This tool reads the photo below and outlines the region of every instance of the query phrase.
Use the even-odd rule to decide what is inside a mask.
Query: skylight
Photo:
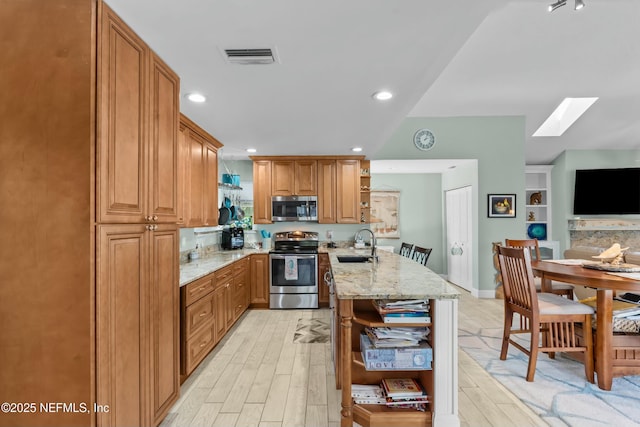
[[[534,137],[539,136],[560,136],[599,98],[597,97],[587,97],[583,98],[565,98],[560,104],[538,129],[533,135]]]

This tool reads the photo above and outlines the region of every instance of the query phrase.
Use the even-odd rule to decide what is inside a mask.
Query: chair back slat
[[[526,248],[530,250],[531,259],[540,260],[541,256],[539,247],[538,240],[534,238],[535,239],[505,239],[505,246],[511,247]]]
[[[403,242],[401,245],[399,252],[400,255],[409,258],[411,258],[412,250],[414,246],[413,244]]]
[[[536,291],[531,265],[531,259],[530,250],[523,248],[516,248],[499,246],[498,252],[506,302],[518,309],[527,312],[538,312],[538,303]]]
[[[432,250],[432,248],[425,248],[417,246],[414,246],[413,252],[411,258],[412,259],[417,262],[425,266],[427,265],[427,262],[429,257]]]

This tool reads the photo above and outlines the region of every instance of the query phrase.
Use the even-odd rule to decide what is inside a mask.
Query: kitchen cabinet
[[[210,274],[182,287],[181,292],[181,374],[185,377],[191,373],[215,345],[216,341],[215,315],[214,284],[214,275]]]
[[[318,177],[317,181],[318,191],[318,205],[317,210],[319,223],[336,223],[336,202],[337,198],[336,169],[336,161],[332,159],[317,160],[318,166]]]
[[[359,160],[351,159],[336,159],[336,182],[337,188],[336,193],[337,197],[336,210],[336,223],[353,224],[357,224],[361,223],[359,206],[360,204],[360,171]]]
[[[218,217],[218,205],[217,150],[222,147],[221,143],[185,116],[180,114],[180,141],[183,146],[180,151],[183,155],[181,169],[185,179],[181,194],[183,198],[181,203],[183,207],[182,212],[184,219],[181,225],[188,227],[209,226],[216,226]]]
[[[361,160],[360,163],[360,223],[371,223],[373,220],[371,216],[371,198],[370,193],[371,189],[370,160]]]
[[[272,174],[271,171],[271,160],[253,160],[253,176],[254,210],[254,224],[268,224],[272,223],[271,181]]]
[[[244,258],[233,263],[233,314],[234,322],[245,312],[249,305],[250,292],[249,290],[250,268],[250,258]]]
[[[271,185],[271,196],[277,196],[306,195],[317,196],[317,160],[304,159],[306,160],[273,160],[271,166],[272,170]]]
[[[318,285],[319,291],[318,300],[321,307],[329,307],[329,287],[325,283],[324,279],[326,273],[330,273],[331,267],[329,256],[327,253],[318,253]]]
[[[158,425],[179,396],[179,346],[178,233],[177,224],[179,208],[178,175],[179,149],[178,142],[179,78],[105,3],[99,3],[97,115],[96,199],[97,203],[96,260],[96,401],[109,404],[111,411],[96,414],[99,425]]]
[[[250,283],[250,306],[253,308],[269,308],[269,254],[251,254],[251,265],[250,272],[251,276]]]
[[[158,425],[179,395],[178,369],[179,365],[178,340],[179,336],[178,301],[178,230],[176,225],[117,224],[113,225],[99,225],[97,235],[96,332],[96,402],[110,402],[111,411],[97,413],[99,425]]]
[[[178,186],[177,182],[178,152],[177,136],[179,104],[179,78],[159,57],[108,8],[104,6],[103,10],[100,42],[101,54],[98,61],[101,77],[98,86],[98,129],[97,184],[98,222],[105,223],[177,222],[178,213]]]

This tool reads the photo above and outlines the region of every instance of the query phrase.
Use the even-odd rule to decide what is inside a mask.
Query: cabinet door
[[[178,168],[178,188],[178,208],[177,223],[181,226],[186,226],[189,204],[188,181],[190,167],[189,156],[189,149],[188,130],[183,123],[179,123],[178,144],[179,149],[178,153],[179,157]]]
[[[226,286],[220,286],[214,290],[213,294],[215,311],[214,314],[215,340],[216,343],[220,341],[224,336],[226,332],[226,302],[225,295]]]
[[[317,172],[318,202],[318,223],[336,223],[336,160],[318,160]]]
[[[203,187],[204,211],[205,211],[204,222],[204,226],[214,226],[218,225],[218,218],[219,214],[218,207],[218,172],[217,148],[209,144],[205,145],[205,179]]]
[[[254,196],[254,224],[268,224],[272,223],[271,187],[271,161],[265,160],[253,161],[253,174]]]
[[[156,55],[151,53],[150,117],[149,172],[149,214],[154,221],[176,223],[178,216],[178,172],[179,152],[178,137],[179,115],[179,77]]]
[[[314,196],[317,195],[317,187],[316,183],[317,177],[317,160],[297,160],[295,163],[295,184],[294,195],[310,195]]]
[[[107,7],[103,7],[102,25],[98,63],[100,79],[97,83],[98,114],[97,119],[97,194],[96,198],[98,221],[105,223],[123,223],[144,222],[147,215],[146,171],[147,145],[148,136],[146,127],[148,98],[147,97],[149,52],[148,47]]]
[[[360,175],[359,160],[336,160],[337,194],[336,223],[342,223],[355,224],[360,223],[359,213],[360,195]]]
[[[319,254],[318,273],[318,280],[319,294],[318,299],[320,304],[327,306],[329,305],[329,289],[324,280],[325,274],[331,270],[330,260],[328,254],[323,253]]]
[[[268,254],[251,254],[251,265],[250,272],[251,276],[250,283],[250,302],[252,306],[267,308],[269,303],[269,261]]]
[[[96,402],[109,404],[110,411],[97,413],[97,424],[106,426],[127,425],[151,425],[148,397],[149,395],[149,351],[148,340],[149,320],[148,233],[143,224],[133,225],[106,225],[97,227],[96,331]]]
[[[271,196],[287,196],[294,195],[295,166],[294,161],[277,160],[271,162],[272,173],[271,184]]]
[[[155,230],[148,232],[150,239],[150,280],[151,322],[151,364],[150,368],[152,409],[155,425],[160,423],[179,395],[179,369],[180,365],[179,348],[179,304],[179,266],[178,262],[179,254],[179,239],[177,226],[160,224]]]
[[[188,202],[187,215],[187,227],[203,226],[204,222],[204,202],[203,198],[205,178],[205,170],[206,142],[198,135],[190,131],[187,133],[188,158],[189,163],[188,172],[188,181],[187,198]]]

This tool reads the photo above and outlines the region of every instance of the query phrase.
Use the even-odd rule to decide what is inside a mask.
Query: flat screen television
[[[574,204],[573,214],[579,215],[624,214],[640,214],[640,168],[621,168],[617,169],[600,169],[576,170],[575,179]]]

